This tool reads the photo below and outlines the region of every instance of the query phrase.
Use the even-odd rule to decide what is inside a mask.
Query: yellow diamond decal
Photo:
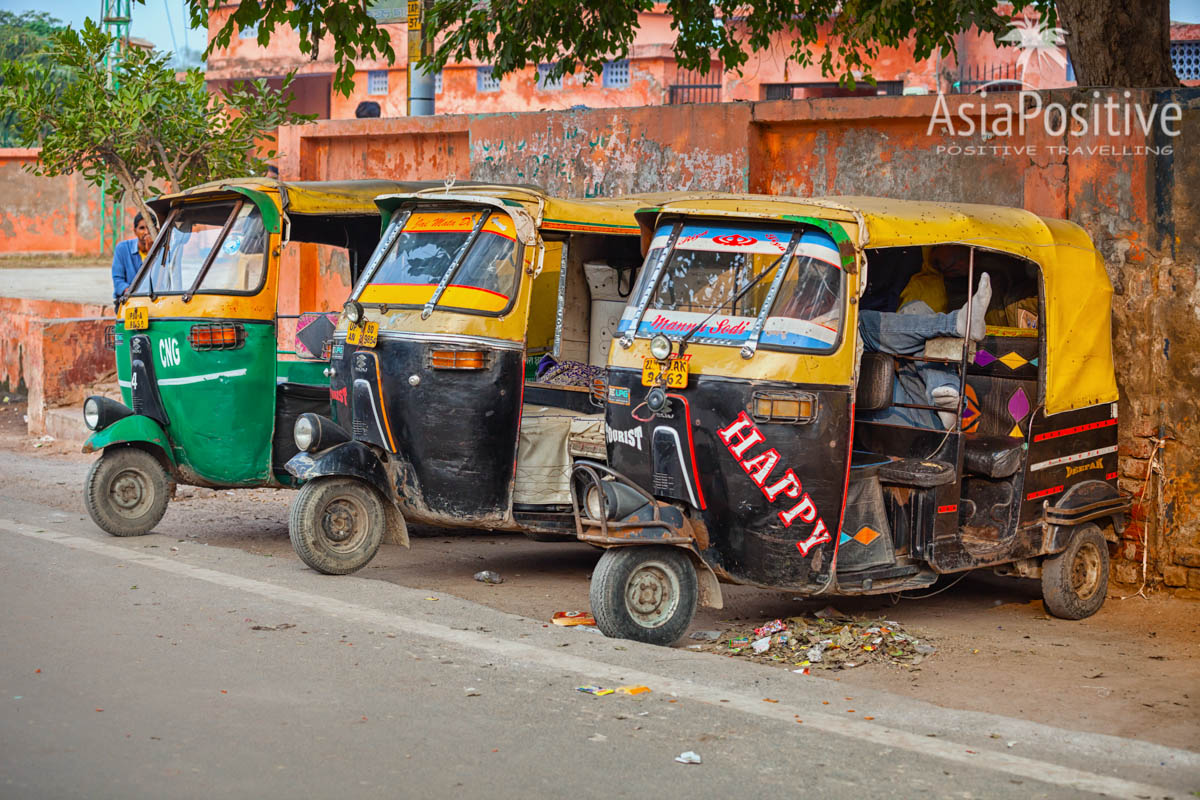
[[[868,527],[864,527],[855,534],[853,538],[858,542],[864,546],[868,546],[882,534]]]
[[[1014,370],[1029,363],[1027,359],[1014,352],[1010,352],[997,360],[1006,365],[1010,370]]]

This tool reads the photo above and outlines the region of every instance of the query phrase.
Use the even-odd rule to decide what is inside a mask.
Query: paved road
[[[1125,739],[1066,731],[992,715],[949,711],[887,694],[857,690],[852,700],[831,694],[831,683],[690,652],[609,640],[594,632],[553,627],[442,595],[352,577],[328,578],[286,561],[154,535],[128,541],[106,537],[80,516],[12,500],[0,512],[0,641],[0,797],[420,797],[796,796],[861,797],[865,791],[895,797],[1185,797],[1200,786],[1200,755]],[[575,690],[588,683],[650,685],[649,695],[594,697]],[[700,753],[704,763],[687,767],[672,760],[686,749]]]
[[[112,289],[111,267],[65,267],[61,268],[0,268],[0,297],[10,297],[111,305]]]

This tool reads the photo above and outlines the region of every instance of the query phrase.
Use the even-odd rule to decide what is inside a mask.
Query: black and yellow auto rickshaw
[[[531,187],[456,187],[378,199],[389,226],[339,318],[330,364],[333,415],[305,414],[296,421],[295,440],[300,452],[286,467],[306,484],[291,508],[289,528],[294,548],[306,565],[329,574],[344,574],[364,567],[384,540],[408,545],[407,524],[519,531],[539,537],[575,538],[569,488],[571,463],[580,456],[604,458],[602,379],[610,343],[641,260],[635,200],[562,200]]]
[[[572,491],[579,540],[607,548],[592,576],[590,599],[596,622],[607,635],[667,645],[685,633],[698,602],[721,608],[720,580],[814,596],[892,593],[931,585],[940,575],[987,567],[1008,575],[1040,578],[1047,610],[1060,617],[1081,618],[1096,612],[1106,597],[1109,550],[1123,524],[1130,498],[1117,489],[1117,392],[1111,355],[1110,286],[1101,257],[1079,226],[1015,209],[866,198],[791,199],[716,195],[664,203],[637,213],[649,249],[612,350],[606,388],[607,462],[577,462]],[[864,349],[866,309],[894,311],[896,294],[939,246],[957,249],[966,267],[962,293],[969,317],[972,290],[986,270],[995,289],[982,340],[932,335],[919,352],[902,355]],[[896,375],[912,369],[946,370],[957,393],[948,430],[935,413],[946,409],[926,401],[894,407]]]
[[[299,413],[329,409],[326,344],[332,339],[334,314],[380,238],[380,215],[373,198],[387,191],[414,190],[430,185],[376,180],[332,182],[283,182],[263,177],[212,182],[150,201],[161,229],[132,285],[121,300],[121,317],[110,334],[122,400],[93,395],[84,402],[84,419],[91,433],[83,452],[99,452],[84,486],[85,505],[97,525],[114,536],[145,535],[160,521],[177,484],[227,488],[296,485],[283,466],[295,452],[291,429]]]

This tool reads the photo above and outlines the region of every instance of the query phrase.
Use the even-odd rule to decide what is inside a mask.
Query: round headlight
[[[602,493],[598,486],[592,485],[587,490],[585,494],[584,509],[589,518],[596,520],[603,520]]]
[[[348,300],[344,306],[344,311],[350,323],[357,325],[361,323],[363,316],[363,308],[361,304],[354,300]]]
[[[665,360],[671,355],[671,342],[664,334],[657,334],[650,340],[650,350],[653,357],[659,360]]]
[[[99,402],[93,397],[89,397],[85,402],[83,410],[85,424],[89,430],[96,430],[99,424],[100,414]]]
[[[311,419],[304,415],[297,418],[294,427],[294,440],[297,447],[300,451],[307,452],[313,443],[316,432],[315,427]]]

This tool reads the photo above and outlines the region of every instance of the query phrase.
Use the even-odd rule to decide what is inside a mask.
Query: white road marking
[[[1179,794],[1172,790],[1001,752],[972,749],[963,744],[863,721],[845,719],[780,703],[766,704],[761,698],[559,652],[527,644],[445,626],[186,563],[79,536],[49,532],[13,520],[0,518],[0,528],[34,539],[54,543],[260,596],[273,601],[287,603],[362,624],[427,638],[556,669],[579,673],[590,681],[650,685],[656,689],[722,708],[735,708],[745,713],[794,725],[797,711],[803,711],[803,729],[823,732],[1087,792],[1127,798],[1171,797]]]

